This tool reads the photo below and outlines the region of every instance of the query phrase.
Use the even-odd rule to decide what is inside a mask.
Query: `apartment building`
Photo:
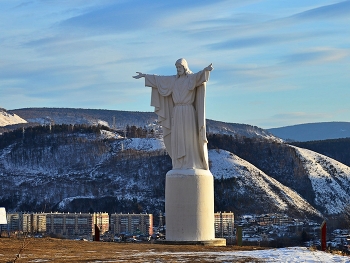
[[[91,237],[94,233],[94,225],[96,224],[99,228],[100,234],[104,234],[109,228],[109,217],[108,213],[92,213],[94,214],[86,213],[59,213],[50,213],[46,214],[46,221],[47,233],[50,234],[50,233],[64,236],[69,237],[79,236],[84,237]]]
[[[115,213],[110,216],[110,230],[114,235],[119,234],[134,234],[153,235],[153,214],[119,214]]]
[[[44,213],[31,213],[19,212],[17,213],[7,213],[7,216],[8,228],[10,232],[20,231],[24,233],[35,233],[42,234],[46,232],[46,214]]]

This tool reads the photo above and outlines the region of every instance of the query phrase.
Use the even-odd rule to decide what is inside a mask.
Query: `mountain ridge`
[[[331,139],[346,138],[350,137],[350,122],[321,122],[317,123],[309,123],[287,126],[284,127],[267,129],[271,133],[280,138],[287,141],[297,141],[302,142],[309,141],[324,140]]]
[[[157,120],[157,115],[153,112],[138,112],[113,110],[93,109],[58,108],[24,108],[7,111],[13,114],[16,114],[34,125],[65,124],[79,124],[96,125],[100,124],[109,127],[119,129],[124,129],[127,125],[132,126],[153,128],[155,130],[161,130]],[[207,119],[207,133],[216,133],[227,134],[235,136],[256,137],[261,137],[273,140],[280,140],[269,132],[261,128],[247,124],[229,123]],[[9,126],[7,130],[12,130]],[[13,127],[18,128],[18,125]]]

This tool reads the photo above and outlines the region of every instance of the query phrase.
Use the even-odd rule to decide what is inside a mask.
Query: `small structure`
[[[1,238],[2,229],[2,225],[7,225],[6,210],[4,207],[0,207],[0,236]]]
[[[0,207],[0,225],[3,224],[7,224],[6,211],[7,210],[3,207]]]

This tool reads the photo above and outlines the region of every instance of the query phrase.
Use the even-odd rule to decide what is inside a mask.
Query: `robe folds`
[[[208,162],[208,158],[205,115],[205,99],[206,83],[209,79],[209,71],[202,71],[197,73],[180,76],[169,76],[145,75],[145,86],[152,87],[151,100],[151,106],[155,106],[155,112],[158,116],[158,120],[162,126],[164,142],[167,150],[172,160],[173,169],[209,169]]]

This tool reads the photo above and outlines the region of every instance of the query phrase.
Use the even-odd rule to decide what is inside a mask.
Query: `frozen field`
[[[299,262],[311,263],[313,262],[332,263],[341,263],[350,262],[350,257],[330,254],[325,252],[308,250],[307,248],[299,247],[276,249],[269,249],[261,250],[257,247],[238,247],[234,246],[220,247],[188,246],[164,245],[158,244],[118,243],[78,241],[44,238],[28,239],[0,238],[0,262],[13,262],[21,249],[25,248],[20,252],[20,256],[16,262],[92,262],[96,263],[113,262],[155,262],[159,263],[172,262],[203,262],[207,263],[212,262]]]

